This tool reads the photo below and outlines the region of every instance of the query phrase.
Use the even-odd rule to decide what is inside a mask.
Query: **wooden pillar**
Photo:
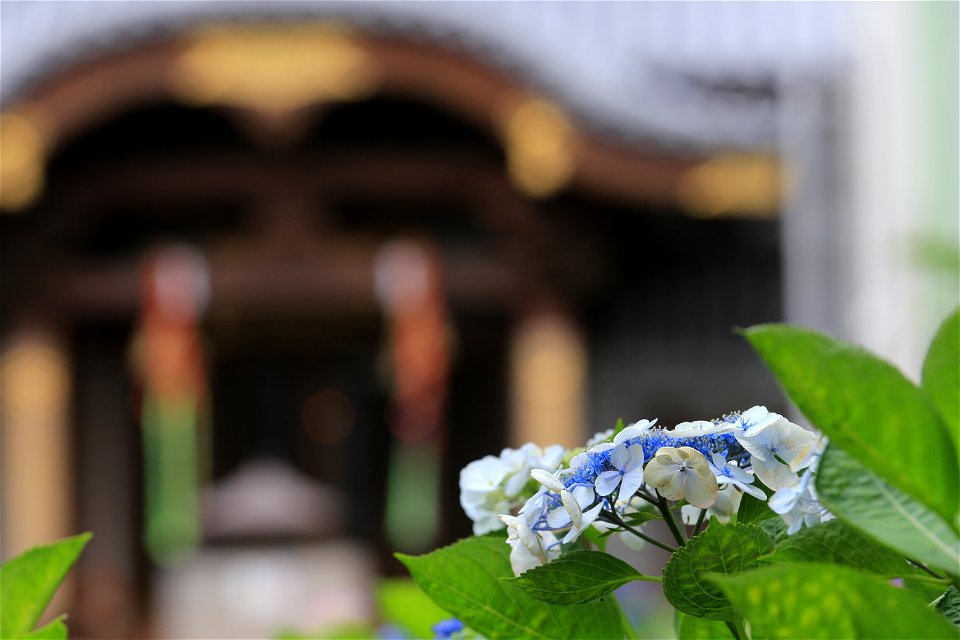
[[[512,415],[511,446],[519,446],[529,441],[542,446],[560,444],[568,447],[581,446],[586,436],[585,419],[586,397],[587,351],[577,326],[566,313],[546,309],[523,315],[516,326],[511,346],[511,385]]]
[[[61,338],[56,332],[37,324],[12,330],[5,338],[0,356],[0,414],[2,418],[2,557],[6,559],[30,547],[70,535],[72,531],[69,414],[71,387],[70,365]]]

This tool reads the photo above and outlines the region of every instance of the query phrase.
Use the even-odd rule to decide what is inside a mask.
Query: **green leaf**
[[[553,604],[578,604],[595,600],[632,581],[659,581],[659,579],[643,575],[627,563],[609,554],[596,551],[583,550],[566,553],[550,563],[533,569],[511,580],[527,593],[541,601]]]
[[[66,616],[62,615],[57,618],[43,627],[34,631],[25,637],[24,640],[67,640],[68,636],[68,630],[64,622]]]
[[[592,527],[586,529],[578,540],[578,543],[584,543],[584,548],[589,550],[591,548],[586,543],[588,542],[597,547],[600,552],[604,552],[607,542],[607,538],[615,532],[614,530],[608,530],[604,532],[601,532]]]
[[[782,518],[778,517],[774,518],[769,518],[758,522],[757,525],[772,539],[775,544],[779,544],[788,537],[788,527]]]
[[[375,597],[381,618],[391,624],[401,627],[417,638],[428,638],[433,636],[432,628],[437,622],[454,616],[439,607],[425,594],[421,588],[410,579],[384,579],[376,586]]]
[[[951,586],[936,604],[936,610],[940,611],[948,621],[956,627],[960,628],[960,593],[955,586]]]
[[[738,573],[758,566],[761,557],[773,551],[774,545],[769,536],[756,526],[739,524],[723,525],[713,518],[705,531],[695,537],[673,554],[664,569],[663,576],[664,593],[667,599],[676,609],[691,615],[716,620],[735,620],[736,616],[727,599],[717,586],[705,580],[707,573]]]
[[[908,575],[911,571],[903,556],[857,531],[840,520],[832,520],[809,528],[804,528],[777,545],[775,551],[763,559],[769,562],[780,563],[795,562],[799,563],[810,562],[830,563],[849,566],[868,572],[892,578]]]
[[[435,603],[470,627],[491,640],[498,638],[622,637],[623,631],[619,606],[613,597],[575,606],[551,605],[531,597],[511,581],[500,578],[513,578],[509,560],[509,548],[501,538],[472,537],[419,557],[397,554],[398,558],[405,564],[418,584]]]
[[[746,336],[799,408],[836,445],[842,448],[883,479],[927,506],[952,524],[958,509],[958,460],[947,428],[922,391],[891,365],[860,348],[809,330],[782,325],[760,325],[746,330]]]
[[[886,483],[843,450],[831,443],[823,455],[816,479],[816,488],[820,502],[835,515],[865,535],[899,551],[908,557],[949,572],[956,575],[960,566],[960,541],[952,528],[922,504]]]
[[[955,451],[960,450],[960,336],[960,307],[944,321],[932,342],[925,359],[922,372],[922,386],[927,395],[939,412],[953,440]]]
[[[912,572],[903,578],[902,583],[903,589],[912,594],[919,599],[925,604],[929,604],[936,601],[944,594],[945,584],[932,581],[930,575],[917,568],[913,568]]]
[[[758,638],[956,638],[956,632],[946,620],[907,592],[891,585],[883,578],[862,573],[847,567],[807,563],[802,565],[777,565],[734,576],[714,576],[710,579],[721,587],[737,609],[750,624],[752,636]]]
[[[0,638],[23,638],[33,630],[55,592],[91,537],[91,533],[85,533],[47,545],[33,548],[15,557],[0,567],[0,599],[3,605],[3,614],[0,618]]]
[[[352,640],[378,640],[382,637],[371,624],[359,622],[352,623],[348,622],[316,631],[302,631],[294,629],[282,629],[276,633],[274,640],[327,640],[331,638],[348,638]]]
[[[763,520],[770,518],[777,515],[769,508],[768,502],[756,498],[748,493],[744,493],[741,500],[737,513],[736,521],[741,524],[758,523]],[[754,485],[760,488],[769,497],[772,493],[758,478],[754,478]]]
[[[729,640],[732,638],[731,633],[725,623],[721,621],[695,617],[678,611],[679,621],[677,627],[678,640]]]
[[[662,514],[655,512],[650,509],[644,509],[639,511],[626,514],[623,517],[624,522],[632,527],[637,528],[646,523],[655,520],[662,520],[663,518]]]

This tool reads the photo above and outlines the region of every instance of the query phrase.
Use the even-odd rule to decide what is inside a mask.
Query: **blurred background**
[[[771,321],[802,323],[865,344],[916,377],[928,338],[958,298],[958,4],[954,3],[21,2],[0,3],[0,150],[2,461],[2,556],[82,530],[96,534],[56,606],[69,611],[73,636],[96,638],[274,638],[283,628],[330,635],[343,625],[384,623],[383,579],[405,575],[393,551],[419,553],[469,534],[471,525],[458,506],[458,472],[469,460],[529,441],[574,446],[616,421],[658,417],[666,425],[760,404],[789,411],[773,381],[731,327]],[[641,625],[654,601],[643,592],[623,594]]]

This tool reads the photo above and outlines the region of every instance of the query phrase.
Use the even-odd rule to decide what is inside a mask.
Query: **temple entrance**
[[[412,51],[385,45],[408,85],[354,102],[320,101],[278,113],[237,105],[186,106],[164,95],[133,108],[106,103],[101,116],[74,130],[47,160],[43,195],[25,215],[4,216],[3,334],[55,351],[61,394],[53,447],[39,447],[77,494],[76,514],[45,500],[58,525],[98,532],[80,566],[73,630],[92,637],[269,636],[283,623],[316,630],[351,617],[369,617],[373,579],[400,573],[393,551],[425,551],[471,532],[458,503],[458,472],[470,459],[526,442],[575,444],[621,417],[707,415],[749,403],[768,380],[727,326],[778,317],[781,287],[778,221],[684,216],[677,199],[700,160],[606,149],[581,136],[557,107],[465,63],[414,50],[450,92],[426,97],[422,78],[400,64]],[[163,294],[166,277],[189,281],[189,313],[180,315]],[[728,260],[723,246],[753,246],[749,261]],[[135,65],[167,51],[159,45],[130,58]],[[573,152],[586,159],[574,175]],[[684,388],[711,389],[688,397]]]

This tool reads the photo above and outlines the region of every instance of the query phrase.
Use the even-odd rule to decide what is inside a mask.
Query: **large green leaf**
[[[62,615],[48,624],[26,636],[23,640],[67,640],[68,635],[68,631],[64,621],[66,616]]]
[[[681,612],[677,612],[678,617],[677,630],[678,640],[731,640],[732,636],[730,631],[725,623],[721,621],[695,617]]]
[[[958,509],[958,462],[948,430],[924,393],[891,365],[860,348],[809,330],[782,325],[760,325],[746,330],[746,336],[802,412],[838,446],[844,449],[886,481],[926,505],[952,524]]]
[[[663,584],[665,597],[677,610],[694,616],[718,620],[735,620],[736,616],[727,599],[718,587],[704,578],[709,573],[738,573],[758,566],[761,557],[773,551],[774,545],[769,536],[756,526],[739,524],[723,525],[714,518],[706,530],[693,538],[671,556],[663,571]]]
[[[30,634],[55,592],[91,537],[89,532],[49,544],[33,548],[15,557],[0,567],[0,601],[2,605],[2,615],[0,619],[0,639],[24,638]]]
[[[717,576],[709,578],[721,587],[737,609],[749,623],[753,638],[911,638],[956,638],[956,632],[943,617],[903,590],[890,585],[885,579],[840,566],[808,563],[801,565],[779,565],[763,568],[739,575]]]
[[[832,444],[827,449],[821,461],[816,481],[816,488],[820,502],[839,518],[866,535],[912,558],[956,575],[960,566],[960,541],[954,531],[939,516],[911,497],[889,485],[841,449]]]
[[[922,387],[938,410],[948,429],[956,448],[960,448],[960,309],[957,309],[945,320],[932,342],[925,359],[922,374]]]
[[[779,563],[802,562],[813,562],[830,563],[849,566],[869,572],[889,577],[902,577],[910,572],[909,566],[902,555],[860,533],[840,520],[832,520],[809,528],[804,528],[779,543],[774,552],[763,559],[769,562]]]
[[[611,597],[575,606],[551,605],[533,598],[509,580],[500,579],[513,577],[509,559],[509,548],[501,538],[486,536],[469,538],[422,556],[396,555],[410,571],[416,582],[439,606],[487,638],[614,638],[623,636],[621,612],[615,598]]]
[[[756,523],[773,541],[775,544],[779,544],[788,537],[788,526],[781,517],[775,517],[762,520]]]
[[[943,595],[945,586],[943,582],[932,580],[930,575],[919,568],[914,567],[912,572],[903,578],[901,582],[904,590],[912,594],[926,604],[934,602]]]
[[[597,599],[632,581],[659,581],[659,579],[643,575],[627,563],[606,553],[587,550],[567,552],[559,558],[545,565],[527,571],[512,581],[527,593],[539,600],[553,604],[578,604]]]

